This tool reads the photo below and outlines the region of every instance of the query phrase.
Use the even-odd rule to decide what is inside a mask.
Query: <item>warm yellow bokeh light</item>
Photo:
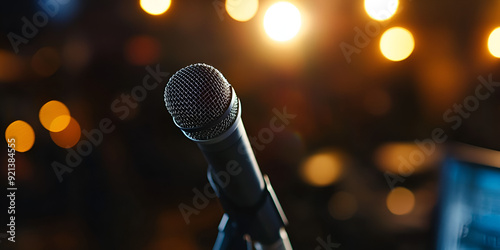
[[[380,21],[386,20],[392,17],[396,12],[398,8],[399,2],[398,0],[365,0],[364,3],[365,10],[368,15],[373,19]]]
[[[392,214],[398,215],[402,215],[410,213],[413,209],[415,205],[415,197],[413,193],[409,190],[403,187],[395,187],[388,195],[386,201],[387,207]]]
[[[25,152],[31,149],[33,145],[35,140],[35,136],[34,131],[31,126],[27,123],[21,120],[18,120],[13,122],[6,128],[5,135],[6,140],[9,145],[14,144],[14,149],[19,152]]]
[[[337,155],[332,153],[321,153],[312,156],[307,159],[302,166],[301,173],[304,180],[308,183],[314,186],[320,186],[320,187],[329,185],[337,181],[341,174],[342,170],[342,162],[341,157]]]
[[[392,61],[400,61],[405,59],[410,56],[414,49],[415,44],[413,36],[409,30],[399,27],[393,27],[386,31],[382,36],[380,42],[380,49],[383,55],[388,59]]]
[[[287,41],[291,39],[296,36],[300,29],[302,21],[300,12],[297,7],[292,4],[288,2],[277,2],[268,8],[265,14],[264,19],[264,28],[268,36],[273,40],[282,42]]]
[[[70,148],[77,144],[80,139],[81,133],[81,129],[79,124],[72,116],[71,119],[67,127],[63,130],[59,132],[50,132],[50,135],[55,144],[63,148]]]
[[[499,58],[500,58],[500,27],[497,27],[496,29],[492,31],[489,37],[488,42],[488,48],[490,52],[494,57]]]
[[[143,10],[149,14],[154,15],[158,15],[162,14],[167,11],[170,6],[171,2],[170,0],[140,0],[140,5]]]
[[[63,130],[67,127],[71,120],[70,113],[67,107],[62,103],[58,101],[54,100],[48,102],[41,107],[39,114],[39,118],[42,125],[48,130],[52,132],[59,132]]]
[[[443,149],[438,145],[421,142],[417,143],[411,142],[388,142],[378,147],[374,153],[374,160],[379,170],[384,172],[389,171],[389,172],[398,173],[403,176],[407,176],[416,172],[421,172],[439,164],[443,159],[444,156]]]
[[[245,22],[249,20],[254,17],[257,12],[259,4],[258,5],[258,0],[226,0],[226,2],[225,7],[228,14],[234,19],[241,22]]]

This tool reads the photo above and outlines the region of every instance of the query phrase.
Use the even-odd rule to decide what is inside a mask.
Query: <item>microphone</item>
[[[171,77],[166,85],[164,97],[167,110],[171,115],[176,126],[180,128],[184,135],[198,145],[209,165],[207,173],[208,180],[219,198],[225,212],[219,227],[219,232],[214,249],[251,249],[252,241],[257,249],[292,249],[291,245],[284,227],[287,221],[267,176],[263,176],[257,163],[241,119],[241,104],[233,88],[219,71],[210,65],[199,63],[182,68]]]

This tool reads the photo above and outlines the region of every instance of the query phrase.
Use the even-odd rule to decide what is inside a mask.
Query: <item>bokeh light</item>
[[[489,37],[488,42],[488,48],[490,52],[494,57],[499,58],[500,58],[500,27],[498,27],[492,31]]]
[[[33,56],[31,61],[31,65],[34,71],[39,75],[43,77],[47,77],[52,75],[60,68],[61,62],[60,56],[57,51],[53,48],[49,47],[45,47],[38,50]]]
[[[241,22],[245,22],[249,20],[254,17],[257,12],[259,4],[258,5],[258,0],[226,0],[225,7],[227,12],[233,19]]]
[[[388,195],[386,201],[387,207],[392,214],[398,215],[402,215],[410,213],[413,209],[415,205],[415,197],[413,193],[409,190],[403,187],[397,187],[392,189]]]
[[[160,42],[156,39],[150,36],[137,36],[130,39],[127,43],[125,47],[125,57],[130,64],[139,65],[147,65],[155,63],[158,59],[160,55]]]
[[[63,148],[70,148],[74,146],[80,140],[81,134],[81,128],[78,122],[72,117],[71,117],[70,121],[66,128],[59,132],[50,132],[50,135],[55,144]]]
[[[393,27],[386,31],[382,36],[380,42],[380,49],[383,55],[388,59],[392,61],[400,61],[405,59],[410,56],[414,49],[415,44],[413,36],[410,31],[401,27]]]
[[[17,120],[13,122],[6,128],[5,135],[6,140],[9,145],[13,143],[8,141],[13,138],[15,139],[14,144],[15,145],[14,149],[19,152],[25,152],[31,149],[33,145],[35,140],[35,136],[34,131],[30,125],[24,121],[20,120]]]
[[[419,142],[419,144],[406,142],[391,142],[383,144],[376,149],[374,153],[374,160],[378,168],[383,172],[388,171],[393,173],[397,173],[404,176],[428,169],[433,166],[438,165],[444,156],[442,148],[429,140]]]
[[[282,42],[287,41],[291,39],[296,36],[300,29],[302,21],[300,12],[297,7],[292,4],[288,2],[277,2],[268,8],[265,14],[264,19],[264,28],[268,36],[273,40]]]
[[[349,219],[356,213],[358,206],[356,198],[351,194],[347,192],[341,191],[334,194],[329,201],[328,206],[329,212],[331,216],[335,219],[340,220],[345,220]]]
[[[399,2],[398,0],[365,0],[364,3],[365,10],[368,15],[373,19],[380,21],[386,20],[392,17],[396,12],[398,8]]]
[[[343,166],[343,162],[341,156],[335,153],[331,152],[325,152],[313,155],[306,159],[302,166],[301,171],[301,175],[306,182],[311,185],[321,187],[326,186],[332,184],[339,179],[341,175]]]
[[[42,125],[48,130],[52,132],[59,132],[65,129],[69,124],[71,119],[69,110],[63,103],[53,100],[48,102],[42,106],[39,112],[39,118]]]
[[[15,81],[20,79],[23,72],[24,65],[23,61],[20,57],[9,51],[0,49],[0,82],[10,82]]]
[[[170,6],[171,2],[170,0],[140,0],[140,5],[143,10],[149,14],[154,15],[158,15],[162,14],[167,11]]]
[[[49,22],[62,23],[67,24],[74,20],[84,8],[85,0],[65,0],[61,1],[57,0],[56,1],[54,6],[58,6],[54,11],[55,15],[50,15],[51,10],[47,10],[47,6],[51,6],[51,1],[46,1],[46,4],[42,5],[43,4],[37,4],[39,11],[43,11],[48,13],[50,17]]]

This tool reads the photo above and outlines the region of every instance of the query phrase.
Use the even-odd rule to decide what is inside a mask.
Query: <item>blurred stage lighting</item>
[[[154,15],[158,15],[162,14],[167,11],[170,6],[171,2],[170,0],[140,0],[140,5],[143,10],[149,14]]]
[[[489,37],[488,42],[488,48],[490,52],[494,57],[499,58],[500,58],[500,27],[498,27],[492,31]]]
[[[276,41],[282,42],[290,40],[295,37],[298,33],[301,27],[301,16],[300,12],[297,7],[292,4],[288,2],[277,2],[268,8],[265,14],[264,19],[264,27],[265,31],[270,38]]]
[[[70,148],[74,146],[80,140],[81,132],[81,128],[78,122],[72,117],[71,117],[70,121],[67,127],[66,128],[59,132],[50,132],[50,136],[56,145],[63,148]]]
[[[249,20],[254,17],[257,12],[259,4],[258,5],[258,0],[226,0],[225,6],[226,10],[230,17],[237,21],[244,22],[248,21]]]
[[[33,145],[35,140],[35,136],[33,128],[27,123],[21,120],[16,120],[9,125],[6,129],[5,133],[5,137],[8,145],[14,144],[14,149],[19,152],[25,152],[31,149]],[[14,137],[14,141],[10,140]]]
[[[387,207],[392,214],[398,215],[402,215],[410,213],[413,209],[415,205],[415,197],[413,193],[409,190],[403,187],[397,187],[392,189],[388,195],[386,201]]]
[[[35,1],[39,7],[39,11],[44,12],[49,15],[50,21],[54,20],[56,22],[63,24],[67,24],[76,17],[77,17],[79,13],[82,9],[82,0],[45,0],[41,1]]]
[[[53,100],[48,102],[42,106],[39,112],[39,118],[42,125],[48,130],[52,132],[59,132],[65,129],[69,124],[71,119],[69,110],[63,103]]]
[[[343,166],[343,161],[341,156],[335,153],[331,152],[323,152],[325,153],[320,153],[310,156],[303,164],[301,170],[301,175],[305,182],[313,186],[321,187],[330,185],[337,181],[341,175]]]
[[[396,12],[398,8],[399,2],[398,0],[365,0],[364,3],[365,10],[368,15],[373,19],[377,20],[378,21],[383,21],[391,18]]]
[[[415,142],[389,142],[381,145],[374,151],[374,160],[379,170],[383,172],[388,172],[397,173],[403,176],[407,176],[415,172],[419,172],[427,170],[432,167],[438,165],[442,161],[444,156],[442,148],[437,145],[433,142],[429,143],[429,139]]]
[[[381,38],[380,43],[380,49],[383,55],[388,59],[392,61],[401,61],[405,59],[410,56],[414,49],[415,44],[413,36],[409,30],[399,27],[393,27],[384,32]]]

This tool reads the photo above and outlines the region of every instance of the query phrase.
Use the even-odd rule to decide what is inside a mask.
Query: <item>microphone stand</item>
[[[214,169],[209,165],[207,173],[208,180],[219,198],[225,212],[218,227],[219,232],[213,250],[253,250],[253,242],[255,242],[255,249],[260,250],[293,250],[285,229],[284,228],[288,223],[283,211],[267,175],[263,175],[265,186],[261,198],[254,206],[242,208],[233,204],[226,198],[219,185],[214,181],[212,177]]]

